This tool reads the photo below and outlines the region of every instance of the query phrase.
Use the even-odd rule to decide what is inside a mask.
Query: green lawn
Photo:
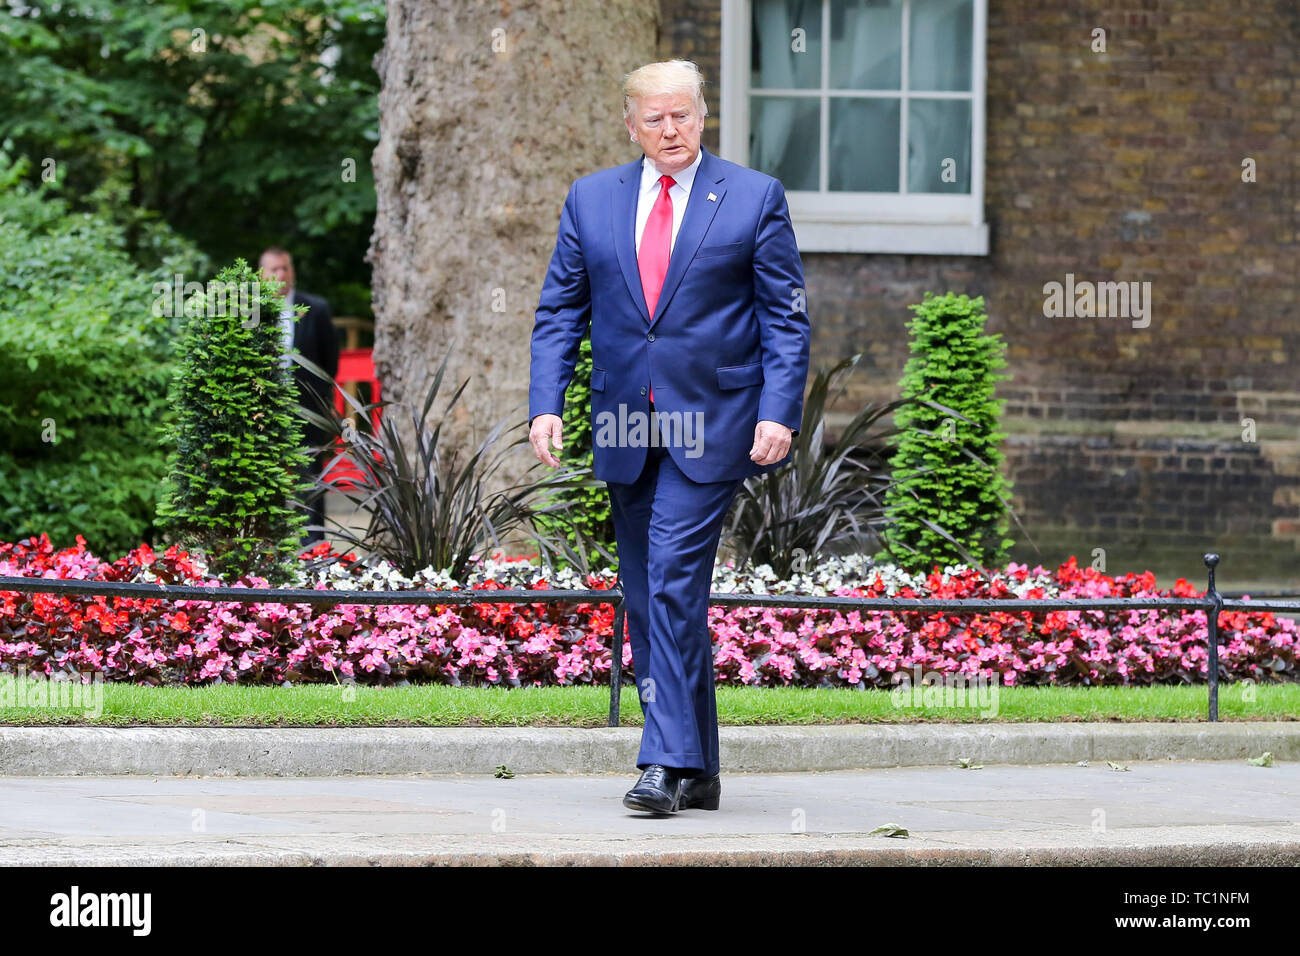
[[[13,707],[15,683],[0,679],[0,725],[49,724],[215,726],[381,726],[385,725],[472,726],[542,725],[595,727],[607,724],[609,690],[600,687],[492,688],[459,688],[435,685],[382,688],[305,685],[290,687],[230,686],[153,688],[122,684],[102,684],[102,716],[90,717],[97,705],[92,695],[90,707]],[[1204,685],[1141,687],[998,688],[995,702],[987,699],[966,707],[897,706],[889,691],[719,687],[716,693],[720,723],[733,725],[921,722],[1054,721],[1198,721],[1206,719],[1208,692]],[[1224,720],[1300,720],[1300,683],[1261,686],[1225,685],[1220,688],[1220,717]],[[622,723],[639,726],[643,717],[633,688],[627,687],[622,695]]]

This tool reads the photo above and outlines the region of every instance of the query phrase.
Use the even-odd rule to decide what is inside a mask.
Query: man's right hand
[[[559,416],[551,414],[543,414],[535,417],[531,424],[529,440],[537,459],[550,467],[558,467],[562,464],[551,451],[552,446],[556,449],[562,449],[562,420]]]

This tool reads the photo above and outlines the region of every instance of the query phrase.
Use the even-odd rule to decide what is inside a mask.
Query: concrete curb
[[[468,841],[413,841],[427,846],[396,846],[375,837],[368,846],[353,845],[351,840],[303,841],[306,845],[255,846],[245,842],[232,845],[57,847],[46,845],[4,849],[0,868],[57,866],[174,867],[203,866],[476,866],[937,866],[1294,866],[1300,863],[1300,841],[1281,838],[1271,841],[1243,835],[1240,842],[1195,841],[1159,842],[1160,834],[1152,834],[1152,840],[1109,846],[1065,842],[1049,846],[958,846],[848,834],[777,838],[756,835],[730,839],[698,837],[687,840],[602,841],[574,836],[563,841],[527,841],[514,848],[485,849]]]
[[[296,729],[190,728],[0,727],[0,776],[122,775],[275,776],[442,773],[489,774],[503,764],[516,773],[633,773],[642,730],[638,728],[308,728]],[[1270,751],[1278,761],[1300,760],[1300,722],[944,724],[720,727],[721,761],[724,772],[806,772],[952,764],[964,756],[986,764],[1056,764],[1091,760],[1238,760]]]

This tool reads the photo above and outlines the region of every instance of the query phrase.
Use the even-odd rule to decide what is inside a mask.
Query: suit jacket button
[[[651,342],[655,342],[655,337],[654,333],[649,333],[647,336],[647,341]]]
[[[647,388],[643,386],[640,390],[640,394],[643,396],[647,394]]]

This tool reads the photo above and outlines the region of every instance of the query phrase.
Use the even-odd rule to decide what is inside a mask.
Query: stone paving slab
[[[835,865],[1024,864],[1057,865],[1300,865],[1300,762],[1258,768],[1245,763],[1151,761],[1115,772],[1105,765],[929,767],[802,773],[724,773],[721,810],[652,815],[626,810],[620,800],[636,774],[451,775],[261,778],[105,776],[0,778],[0,865],[389,865],[468,864],[532,865],[777,864]],[[911,831],[907,839],[870,835],[868,830],[895,823]]]

